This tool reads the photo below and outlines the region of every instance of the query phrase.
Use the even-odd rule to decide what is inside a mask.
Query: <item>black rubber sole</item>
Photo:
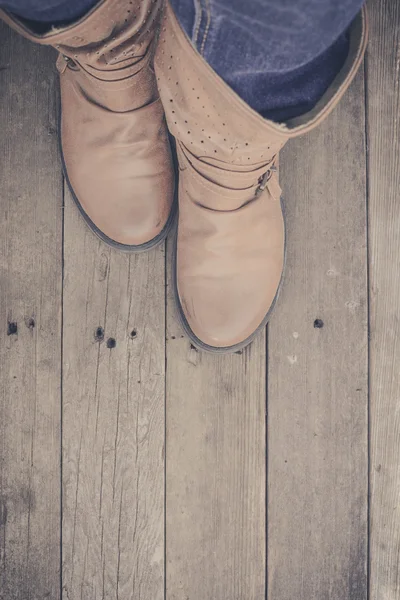
[[[195,335],[187,321],[180,301],[177,280],[177,245],[178,219],[174,228],[173,241],[172,271],[174,296],[178,311],[178,315],[180,323],[186,334],[195,348],[204,352],[221,355],[237,353],[241,351],[253,342],[256,337],[266,326],[275,307],[281,291],[284,279],[286,264],[286,226],[283,199],[280,199],[284,223],[284,230],[285,234],[284,243],[284,261],[281,278],[279,284],[276,294],[270,308],[261,323],[253,333],[247,338],[241,342],[235,345],[227,347],[214,347],[204,343]]]

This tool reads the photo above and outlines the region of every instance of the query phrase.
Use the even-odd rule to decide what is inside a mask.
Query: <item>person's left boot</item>
[[[350,50],[345,65],[316,107],[310,112],[285,124],[278,124],[264,119],[243,102],[211,68],[192,45],[167,2],[165,15],[155,59],[155,70],[169,128],[176,140],[179,165],[179,218],[174,247],[173,283],[182,325],[195,346],[203,350],[219,353],[238,351],[251,342],[258,331],[264,327],[276,302],[284,268],[285,234],[277,170],[279,152],[287,141],[311,130],[324,120],[338,102],[352,81],[363,58],[367,40],[366,11],[361,11],[350,28]]]
[[[164,112],[158,93],[152,62],[156,45],[162,0],[103,0],[90,12],[76,23],[64,27],[54,28],[42,34],[31,30],[30,25],[1,10],[0,17],[23,36],[34,42],[55,47],[59,53],[57,67],[60,74],[61,96],[61,143],[64,171],[75,201],[86,221],[95,233],[107,243],[122,250],[135,251],[146,250],[161,242],[166,236],[171,223],[174,194],[174,170]]]

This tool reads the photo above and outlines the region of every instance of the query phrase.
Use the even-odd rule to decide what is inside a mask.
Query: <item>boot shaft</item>
[[[367,17],[365,7],[352,24],[350,31],[350,48],[347,60],[341,71],[315,108],[308,113],[285,124],[278,124],[264,119],[241,100],[209,66],[193,46],[180,26],[171,8],[167,3],[155,60],[155,69],[170,131],[185,147],[188,151],[209,164],[217,164],[221,161],[243,167],[269,163],[289,138],[298,136],[311,130],[324,120],[334,108],[352,81],[363,59],[367,41]]]
[[[75,61],[89,71],[100,75],[102,79],[116,79],[120,77],[113,77],[113,71],[127,70],[123,73],[128,77],[131,71],[135,72],[135,64],[145,58],[154,45],[162,8],[162,0],[103,0],[86,15],[77,22],[65,27],[58,28],[54,27],[44,34],[37,34],[21,20],[4,11],[0,11],[0,17],[16,31],[31,41],[44,45],[52,46],[68,59]]]

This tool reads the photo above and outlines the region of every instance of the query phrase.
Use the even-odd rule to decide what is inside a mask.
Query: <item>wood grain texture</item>
[[[0,23],[0,596],[1,600],[58,599],[60,595],[60,423],[60,386],[62,247],[62,179],[57,150],[55,115],[56,79],[53,53],[36,47],[14,34],[4,25]]]
[[[285,199],[288,235],[288,256],[284,291],[269,329],[268,410],[268,599],[278,600],[365,600],[367,596],[367,412],[368,386],[367,363],[367,285],[365,127],[363,74],[359,74],[340,105],[325,123],[310,135],[290,143],[282,154],[282,183]]]
[[[160,600],[164,598],[164,441],[165,310],[164,277],[165,256],[163,247],[140,256],[115,252],[99,241],[87,227],[67,193],[65,217],[65,248],[63,408],[63,589],[66,599],[115,600]]]
[[[265,335],[260,335],[254,343],[240,355],[216,356],[198,352],[191,345],[178,324],[170,283],[167,314],[167,367],[166,524],[166,600],[260,600],[265,594],[265,397]]]
[[[400,596],[400,388],[400,6],[397,0],[384,0],[370,3],[371,31],[367,62],[367,97],[369,165],[369,222],[370,244],[370,325],[371,331],[370,354],[371,434],[371,577],[370,600],[398,600]]]
[[[167,374],[165,370],[164,248],[137,257],[116,253],[98,241],[86,227],[66,191],[64,309],[64,341],[62,347],[62,183],[56,137],[56,75],[53,52],[28,43],[0,23],[0,600],[60,600],[60,476],[63,480],[62,579],[64,600],[165,600],[181,600],[262,600],[267,592],[269,600],[367,600],[367,342],[366,163],[369,181],[371,462],[370,467],[370,600],[400,600],[400,317],[400,135],[400,6],[397,0],[370,1],[370,35],[366,74],[368,158],[364,138],[364,82],[362,72],[331,118],[316,132],[287,146],[281,160],[288,230],[288,260],[284,290],[268,331],[268,473],[266,469],[265,399],[266,395],[265,335],[242,354],[218,358],[194,351],[178,325],[172,295],[168,290]],[[61,376],[63,380],[63,465],[60,473]],[[164,464],[165,375],[167,387],[167,450]],[[164,562],[164,507],[166,511],[166,566]],[[266,515],[268,519],[267,558],[265,550]],[[318,318],[324,327],[313,327]]]

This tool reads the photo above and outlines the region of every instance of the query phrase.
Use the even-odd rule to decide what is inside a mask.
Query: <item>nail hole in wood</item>
[[[26,323],[27,327],[31,330],[33,330],[35,327],[35,320],[33,318],[29,318]]]
[[[316,328],[320,329],[324,327],[324,323],[321,319],[317,318],[314,322],[314,328]]]
[[[109,338],[107,341],[107,348],[112,349],[116,347],[116,340],[113,338]]]
[[[100,326],[96,329],[95,334],[95,340],[99,342],[103,341],[104,339],[104,329]]]
[[[18,331],[18,327],[16,322],[9,322],[8,325],[7,334],[8,336],[15,335],[16,335]]]

